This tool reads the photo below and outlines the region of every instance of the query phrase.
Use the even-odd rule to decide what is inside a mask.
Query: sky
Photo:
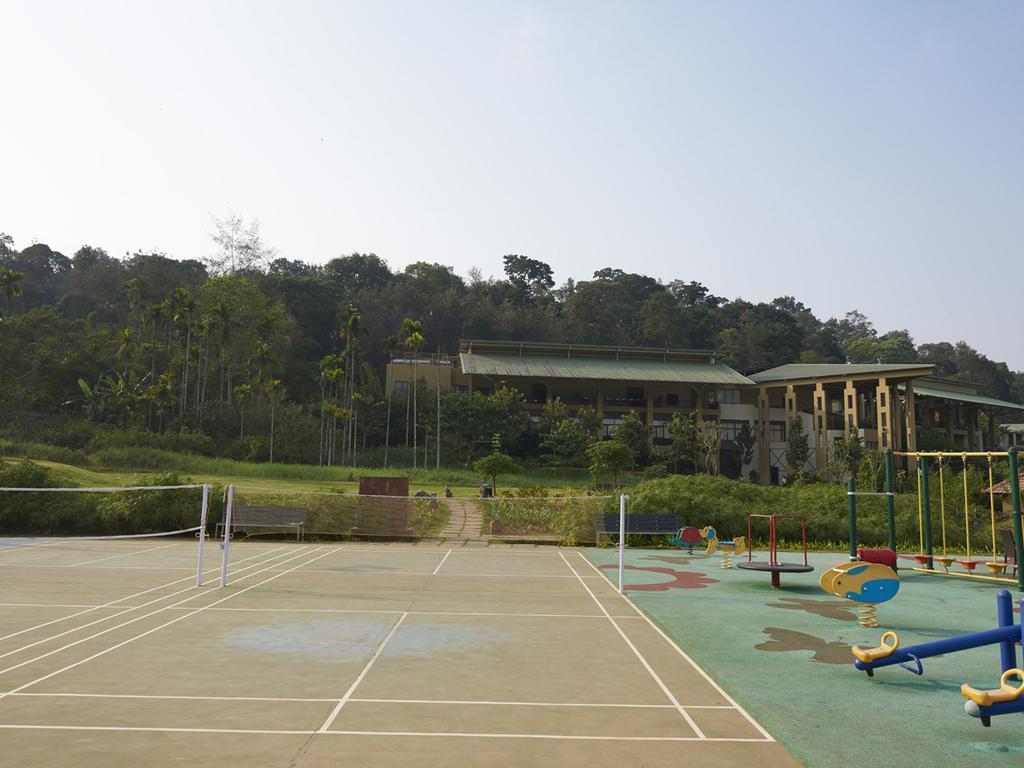
[[[69,255],[86,242],[115,254],[156,249],[180,259],[210,255],[211,218],[232,212],[261,222],[264,239],[284,257],[320,263],[344,253],[375,252],[396,269],[421,259],[498,276],[503,254],[520,253],[552,265],[558,283],[610,266],[669,279],[700,280],[717,295],[758,301],[792,294],[824,318],[858,308],[882,331],[906,327],[918,342],[961,339],[1014,369],[1024,369],[1020,294],[1024,215],[1024,2],[786,2],[620,2],[447,2],[257,2],[63,2],[0,0],[0,226],[21,248],[37,240]]]

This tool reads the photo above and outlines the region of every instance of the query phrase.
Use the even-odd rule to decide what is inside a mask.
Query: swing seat
[[[1015,677],[1024,682],[1024,671],[1015,668],[1004,671],[999,679],[1000,687],[993,690],[987,690],[977,689],[967,683],[961,685],[961,693],[963,697],[982,707],[989,707],[996,704],[1016,701],[1024,692],[1024,684],[1016,686],[1009,684],[1009,678]]]
[[[984,563],[987,569],[994,575],[1002,575],[1007,567],[1007,563],[1005,563],[994,561],[989,561]]]
[[[941,556],[934,559],[939,562],[944,569],[948,571],[951,565],[956,562],[956,558],[947,556]]]
[[[910,556],[921,565],[926,565],[929,561],[933,559],[933,555],[921,554],[914,554]]]
[[[964,559],[960,559],[956,561],[966,569],[973,572],[976,568],[979,563],[979,561]]]
[[[880,646],[875,648],[867,648],[857,645],[853,646],[851,650],[854,656],[860,661],[865,664],[870,664],[876,661],[889,656],[897,650],[899,646],[899,639],[896,633],[892,631],[888,631],[883,634]]]

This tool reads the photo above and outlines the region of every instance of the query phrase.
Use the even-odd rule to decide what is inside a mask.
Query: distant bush
[[[88,494],[72,493],[56,493],[6,492],[0,491],[0,530],[7,534],[26,535],[50,535],[98,532],[102,526],[94,497]],[[46,488],[69,487],[69,483],[54,472],[26,459],[14,464],[0,464],[0,488]]]
[[[805,516],[808,540],[819,545],[848,547],[848,507],[845,487],[826,483],[795,484],[789,487],[764,486],[706,475],[665,477],[641,483],[630,490],[630,513],[675,513],[681,525],[714,526],[723,537],[746,535],[748,514],[785,514]],[[888,539],[885,497],[859,498],[857,508],[858,543],[863,546],[886,546]],[[915,487],[914,492],[895,496],[896,543],[901,551],[919,551],[918,505]],[[972,469],[968,479],[973,543],[990,540],[987,518],[987,497],[981,494],[982,484]],[[946,495],[946,539],[950,549],[961,549],[964,543],[963,502]],[[932,540],[935,552],[941,549],[941,520],[937,483],[933,480],[931,504]],[[788,542],[798,542],[800,538],[799,524],[785,522],[780,525],[780,537]],[[754,534],[760,541],[767,538],[767,521],[755,521]],[[946,479],[947,483],[960,483],[960,477]],[[997,523],[1003,518],[997,514]]]
[[[101,496],[98,505],[104,528],[111,533],[126,534],[149,533],[185,529],[199,524],[201,512],[201,488],[189,489],[150,491],[126,491]],[[161,475],[134,478],[129,483],[133,486],[187,485],[193,483],[190,478],[174,473],[166,473]]]

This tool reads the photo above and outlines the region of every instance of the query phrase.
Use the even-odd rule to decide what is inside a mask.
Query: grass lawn
[[[456,497],[478,497],[480,492],[479,481],[473,481],[474,473],[456,470],[415,470],[399,467],[387,471],[380,469],[260,464],[179,454],[168,454],[172,458],[155,463],[147,452],[143,456],[144,462],[134,467],[84,466],[31,456],[32,461],[59,473],[75,484],[88,487],[112,487],[130,485],[138,480],[138,476],[173,471],[186,475],[196,482],[222,486],[229,484],[256,486],[275,490],[336,491],[355,494],[358,489],[358,477],[366,475],[410,476],[410,494],[420,491],[441,494],[447,483]],[[555,490],[574,486],[584,491],[588,484],[587,480],[559,477],[553,472],[542,471],[507,477],[498,476],[499,488],[545,485]],[[22,460],[17,456],[3,456],[0,460],[10,462]]]

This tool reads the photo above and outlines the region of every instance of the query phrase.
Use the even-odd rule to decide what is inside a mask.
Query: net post
[[[1022,525],[1022,510],[1019,463],[1018,454],[1016,447],[1011,447],[1008,453],[1013,525],[1015,544],[1015,550],[1016,570],[1019,589],[1024,590],[1024,543],[1024,525]]]
[[[890,448],[885,451],[884,457],[885,459],[885,489],[887,496],[886,502],[887,506],[887,518],[888,546],[894,553],[896,549],[895,503],[894,490],[894,462],[892,449]]]
[[[628,497],[624,494],[620,494],[619,527],[619,542],[618,565],[618,592],[624,595],[624,562],[626,542],[626,506]]]
[[[849,543],[849,559],[852,563],[857,560],[857,534],[856,511],[856,481],[852,476],[847,483],[848,513]]]
[[[929,485],[930,457],[922,456],[920,460],[922,519],[922,529],[924,550],[923,554],[928,556],[926,567],[931,570],[935,567],[931,557],[933,553],[931,534],[930,500]]]
[[[220,580],[220,587],[225,587],[227,582],[228,564],[229,546],[231,535],[231,523],[234,493],[234,485],[229,485],[227,489],[227,501],[225,510],[223,540],[221,545],[222,551],[222,558]]]
[[[200,522],[200,527],[198,533],[198,544],[197,567],[195,586],[202,586],[203,580],[204,550],[208,512],[210,487],[207,483],[202,485],[202,500]]]

